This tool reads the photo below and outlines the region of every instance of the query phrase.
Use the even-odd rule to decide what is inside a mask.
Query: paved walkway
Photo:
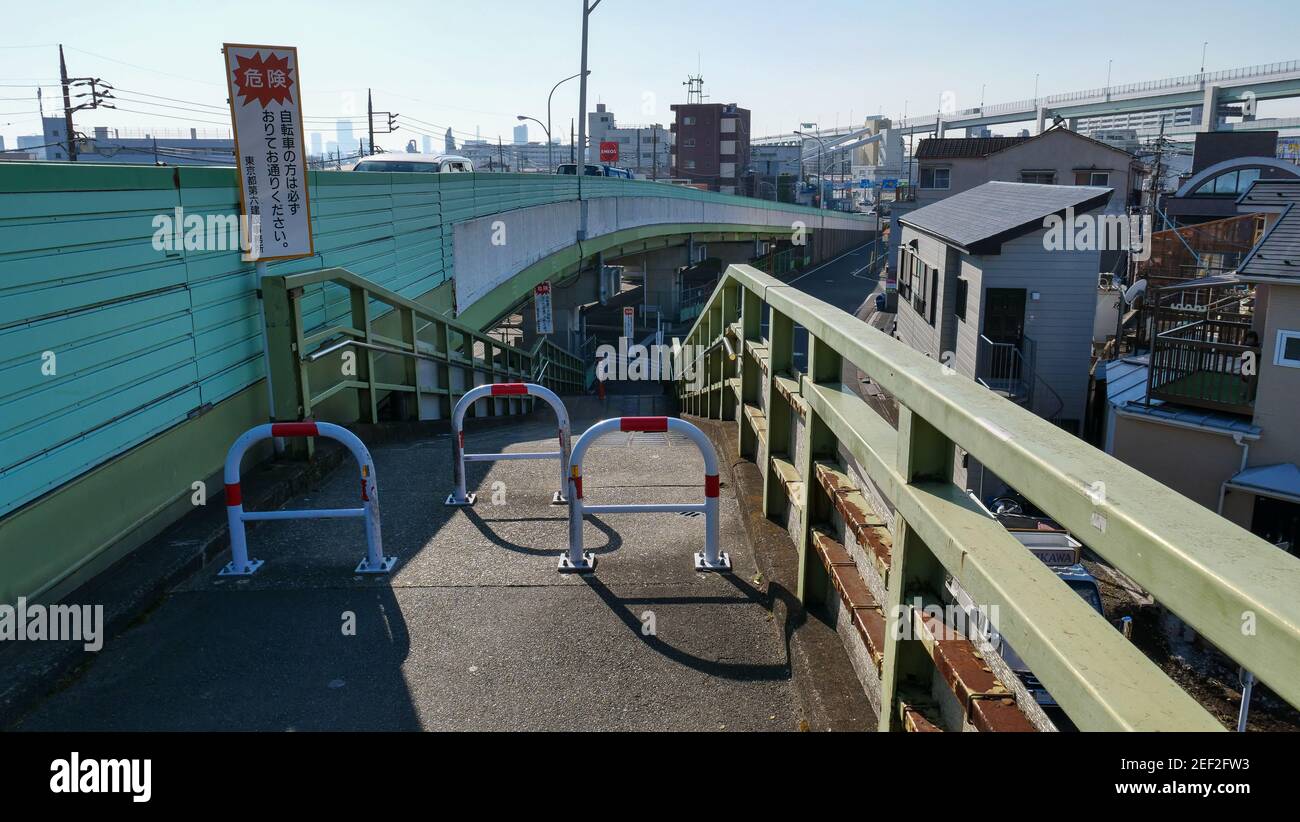
[[[703,518],[671,514],[590,517],[586,525],[586,546],[601,557],[595,576],[563,576],[554,569],[567,540],[566,508],[548,505],[560,472],[551,460],[469,465],[470,486],[481,494],[474,509],[448,509],[441,504],[451,487],[449,440],[444,436],[379,446],[374,452],[381,498],[385,552],[400,557],[392,578],[361,578],[350,573],[365,551],[359,520],[307,520],[263,523],[249,532],[250,554],[267,562],[256,576],[240,580],[218,578],[213,565],[169,595],[160,607],[104,649],[67,687],[49,697],[20,723],[19,729],[314,730],[337,729],[526,730],[790,730],[801,720],[784,642],[754,581],[757,573],[725,471],[721,496],[723,549],[732,553],[735,575],[696,574],[691,555],[703,545]],[[664,445],[662,435],[623,435],[607,439],[590,451],[583,467],[587,497],[591,502],[696,501],[702,498],[703,462],[687,441]],[[521,426],[476,429],[469,421],[469,451],[553,450],[553,423],[540,417]],[[285,507],[349,507],[355,504],[356,474],[347,463],[314,494]],[[355,615],[356,635],[344,635],[349,615]],[[574,436],[593,422],[579,419]]]

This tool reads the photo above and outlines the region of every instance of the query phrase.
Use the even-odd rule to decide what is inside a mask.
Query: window
[[[684,138],[681,145],[685,148],[694,148],[696,143],[694,138]]]
[[[1075,172],[1075,184],[1081,186],[1110,187],[1110,172],[1106,171],[1102,171],[1081,170]]]
[[[1020,182],[1024,183],[1033,184],[1054,185],[1056,181],[1056,172],[1049,170],[1029,170],[1020,172]]]
[[[694,126],[696,123],[696,118],[693,116],[684,116],[682,122],[684,126]]]
[[[922,167],[920,170],[920,188],[925,189],[950,189],[950,174],[951,170],[947,168],[930,168]]]
[[[931,326],[934,326],[936,321],[936,312],[938,284],[938,277],[939,273],[937,268],[932,268],[930,272],[929,285],[927,290],[928,298],[928,321]]]
[[[1259,179],[1261,170],[1256,168],[1229,171],[1217,176],[1203,183],[1193,192],[1193,196],[1236,196],[1245,192],[1253,183]]]
[[[721,120],[720,127],[721,125],[720,131],[723,133],[736,133],[736,118],[725,118]]]
[[[916,253],[915,248],[906,248],[899,270],[898,289],[900,300],[909,301],[916,312],[932,326],[935,322],[935,310],[934,297],[937,291],[938,269],[928,266]]]
[[[1300,331],[1279,330],[1277,336],[1276,350],[1273,364],[1294,368],[1300,368]]]
[[[696,168],[696,160],[686,160],[685,167],[692,170]]]
[[[956,281],[954,313],[962,321],[966,321],[966,314],[968,295],[968,281],[959,277]]]

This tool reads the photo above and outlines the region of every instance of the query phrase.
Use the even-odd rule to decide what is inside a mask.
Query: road
[[[878,240],[874,240],[804,272],[796,272],[786,283],[816,298],[845,311],[888,334],[894,313],[877,312],[874,307],[874,295],[885,289],[876,272],[867,271]],[[864,400],[893,425],[897,426],[897,408],[893,400],[864,378],[863,373],[846,364],[843,380],[855,386]],[[802,372],[806,369],[807,332],[796,327],[793,356],[795,368]]]

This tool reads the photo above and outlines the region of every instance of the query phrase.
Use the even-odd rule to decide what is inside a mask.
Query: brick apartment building
[[[737,193],[750,162],[750,111],[733,104],[691,103],[671,105],[676,119],[672,127],[675,136],[673,152],[673,176],[721,193]]]

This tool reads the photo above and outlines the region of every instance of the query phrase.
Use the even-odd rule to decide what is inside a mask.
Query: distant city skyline
[[[936,111],[942,99],[960,108],[1033,97],[1036,77],[1040,95],[1097,87],[1120,84],[1199,72],[1204,41],[1206,71],[1300,58],[1300,48],[1288,26],[1224,26],[1222,3],[1197,0],[1180,5],[1177,14],[1112,1],[1055,9],[1049,14],[1026,14],[1023,4],[994,0],[977,6],[933,0],[885,6],[838,0],[810,3],[808,13],[789,15],[787,6],[768,0],[747,3],[740,15],[730,3],[704,4],[665,0],[653,16],[627,0],[606,0],[591,17],[589,109],[603,101],[626,122],[671,122],[670,104],[685,101],[684,79],[699,70],[711,102],[736,102],[752,110],[754,136],[790,131],[807,121],[827,129],[879,113],[892,118]],[[40,84],[46,115],[61,115],[57,44],[64,42],[70,75],[101,77],[117,89],[117,110],[78,111],[75,125],[86,134],[93,128],[229,128],[219,50],[222,41],[297,45],[303,70],[304,113],[327,144],[335,121],[347,117],[354,133],[334,140],[342,146],[365,135],[366,89],[373,89],[376,110],[399,112],[402,130],[375,141],[396,151],[426,136],[439,146],[449,126],[458,141],[475,136],[510,143],[520,113],[544,121],[550,86],[577,70],[580,8],[537,15],[535,4],[502,0],[492,27],[467,30],[429,50],[427,38],[440,27],[440,11],[412,2],[393,3],[382,16],[359,14],[351,3],[285,1],[281,9],[293,28],[250,25],[259,3],[235,0],[217,18],[198,6],[171,9],[164,23],[177,33],[166,38],[107,7],[86,7],[70,18],[29,15],[11,21],[0,43],[0,133],[11,148],[19,135],[40,133],[35,94]],[[567,144],[569,124],[578,112],[575,81],[556,91],[552,113],[552,134]],[[1291,5],[1261,0],[1233,4],[1235,17],[1288,20]],[[1069,33],[1091,30],[1107,19],[1123,19],[1124,28],[1109,27],[1104,40],[1086,43]],[[1260,117],[1300,115],[1295,101],[1261,104]],[[685,29],[726,34],[725,38],[687,38],[698,45],[678,46]],[[762,44],[754,60],[736,60],[733,48]],[[335,6],[348,14],[346,26],[328,11]],[[925,59],[916,60],[920,34],[926,42]]]

